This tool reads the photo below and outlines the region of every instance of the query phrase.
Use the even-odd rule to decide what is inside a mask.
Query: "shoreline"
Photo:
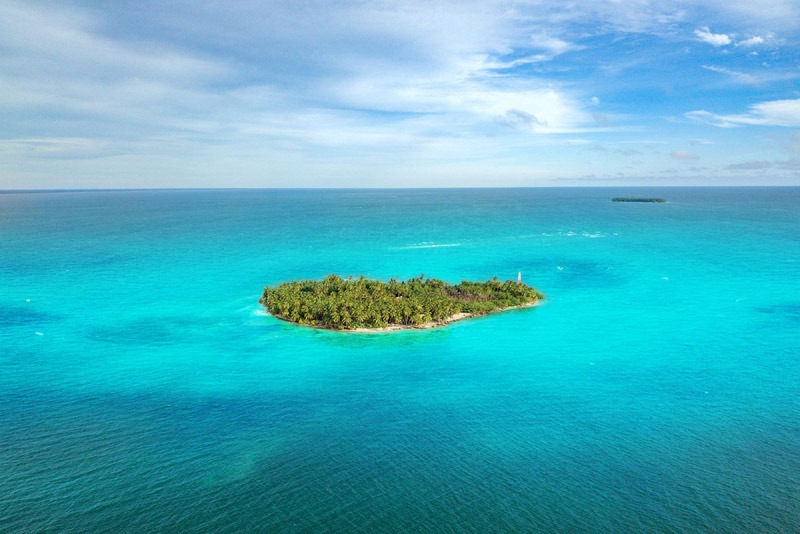
[[[280,320],[296,326],[320,330],[344,333],[382,333],[403,331],[410,330],[427,330],[437,328],[444,327],[450,324],[470,318],[486,316],[510,310],[540,306],[542,299],[537,299],[534,301],[519,305],[499,309],[486,313],[470,313],[462,312],[455,314],[440,321],[434,321],[417,325],[405,325],[391,324],[386,327],[381,327],[371,328],[363,327],[352,329],[338,329],[325,326],[300,324],[289,320],[281,316],[267,312],[267,314]]]

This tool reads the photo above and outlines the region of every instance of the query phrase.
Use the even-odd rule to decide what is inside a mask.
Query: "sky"
[[[247,187],[483,187],[663,185],[800,185],[800,0],[664,0],[252,1],[191,0],[83,1],[1,0],[0,5],[0,189]]]

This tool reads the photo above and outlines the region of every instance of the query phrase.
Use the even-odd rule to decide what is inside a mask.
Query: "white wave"
[[[572,237],[595,238],[603,238],[608,237],[608,234],[601,232],[594,232],[584,231],[580,232],[574,231],[563,231],[555,233],[542,233],[541,235],[545,237]],[[612,235],[618,235],[616,232]]]
[[[608,237],[609,234],[601,232],[590,232],[586,231],[582,232],[570,231],[561,231],[557,232],[543,232],[539,234],[532,234],[508,237],[511,239],[525,239],[547,237],[573,237],[596,238],[601,238]],[[610,235],[618,236],[620,234],[616,232]]]
[[[421,242],[421,243],[404,246],[399,248],[404,249],[421,249],[434,248],[457,247],[462,245],[459,243],[441,243],[425,242]]]

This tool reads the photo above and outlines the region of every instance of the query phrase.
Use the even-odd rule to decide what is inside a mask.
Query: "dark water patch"
[[[93,341],[130,346],[167,346],[187,339],[189,329],[196,333],[202,331],[202,325],[191,321],[171,318],[146,318],[121,323],[90,327],[85,334],[87,338]]]
[[[36,310],[29,306],[23,306],[0,304],[0,328],[4,327],[39,326],[59,320],[58,316]]]
[[[756,309],[759,313],[770,315],[774,317],[794,322],[800,322],[800,303],[785,303],[787,304],[782,304],[758,307]]]
[[[556,268],[560,276],[564,277],[571,286],[580,285],[586,287],[607,287],[610,285],[620,285],[623,281],[623,277],[618,274],[615,267],[608,264],[589,261],[577,260],[560,261]]]
[[[97,253],[99,254],[88,255],[83,259],[85,267],[106,267],[113,266],[115,267],[125,263],[130,262],[136,259],[136,256],[128,254],[108,253]]]

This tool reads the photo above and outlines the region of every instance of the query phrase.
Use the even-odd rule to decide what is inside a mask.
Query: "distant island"
[[[638,197],[616,197],[612,198],[612,202],[630,202],[653,203],[665,203],[667,199],[660,198]]]
[[[363,278],[347,280],[331,273],[321,281],[306,280],[286,282],[273,287],[265,287],[259,302],[273,316],[299,325],[336,330],[359,331],[382,331],[442,326],[458,320],[508,309],[535,305],[544,298],[543,294],[518,280],[501,282],[497,278],[484,282],[463,281],[455,286],[438,279],[426,279],[424,275],[404,281],[392,280],[386,282]]]

